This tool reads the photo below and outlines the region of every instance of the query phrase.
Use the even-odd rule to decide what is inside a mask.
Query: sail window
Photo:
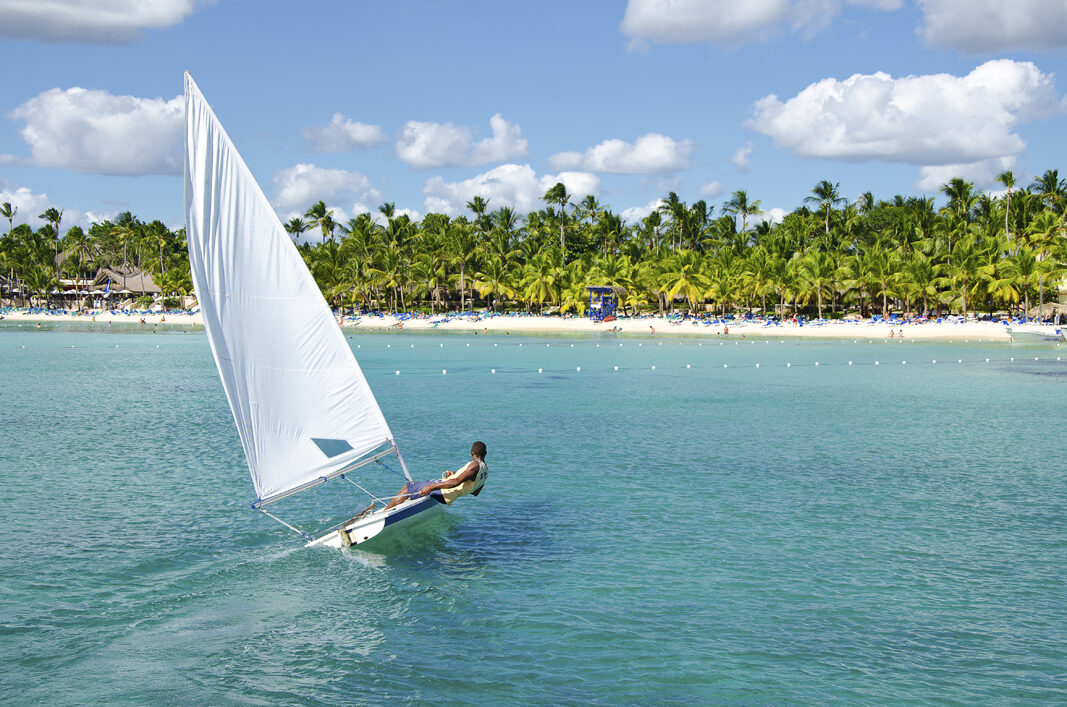
[[[312,440],[318,447],[328,458],[332,458],[353,450],[353,448],[347,441],[340,439],[318,438],[312,438]]]

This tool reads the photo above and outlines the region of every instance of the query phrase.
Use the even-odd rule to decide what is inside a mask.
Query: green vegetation
[[[838,184],[825,180],[816,184],[802,206],[774,225],[763,219],[759,201],[738,189],[719,209],[700,200],[689,206],[672,191],[653,214],[632,225],[590,196],[575,204],[562,183],[544,193],[545,208],[521,217],[508,207],[491,210],[490,199],[476,197],[466,204],[472,217],[451,218],[434,212],[415,222],[388,203],[380,205],[381,224],[368,213],[338,224],[322,200],[284,225],[295,241],[309,231],[321,231],[322,242],[297,246],[326,298],[334,307],[437,311],[480,307],[582,313],[588,284],[621,287],[623,312],[713,309],[724,314],[741,308],[840,317],[844,312],[933,311],[968,312],[1024,309],[1053,298],[1067,274],[1067,184],[1052,169],[1023,189],[1009,171],[997,178],[1007,189],[1001,197],[982,193],[960,178],[943,185],[945,204],[937,210],[933,199],[901,197],[876,202],[869,192],[850,204],[841,197]],[[4,203],[0,215],[9,220],[9,233],[0,240],[1,272],[42,294],[54,286],[58,271],[74,279],[93,275],[97,267],[130,264],[150,271],[165,293],[187,294],[191,289],[183,231],[171,232],[160,221],[144,224],[128,213],[83,232],[75,226],[58,240],[62,212],[52,208],[40,216],[47,223],[35,232],[25,226],[11,228],[15,209]]]

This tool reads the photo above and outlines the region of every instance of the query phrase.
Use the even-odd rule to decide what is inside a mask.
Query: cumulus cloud
[[[280,212],[302,213],[313,204],[321,200],[329,204],[354,200],[376,201],[381,195],[373,186],[370,180],[361,173],[329,168],[321,168],[311,164],[298,164],[292,167],[281,170],[274,175],[273,182],[276,194],[274,203]],[[344,220],[335,209],[334,219],[339,221]]]
[[[661,173],[688,169],[690,165],[689,159],[694,147],[693,142],[687,139],[678,141],[656,133],[648,133],[631,144],[619,139],[610,139],[588,149],[584,152],[562,152],[552,156],[549,160],[550,167],[557,169],[626,174]]]
[[[33,228],[37,228],[46,223],[37,216],[54,205],[46,194],[33,192],[29,187],[13,187],[0,184],[0,203],[9,203],[17,209],[13,222],[16,225],[24,223],[28,224]],[[3,229],[6,234],[8,224],[4,218]]]
[[[777,224],[783,221],[788,212],[781,208],[775,207],[770,209],[764,210],[760,217],[759,217],[761,221],[765,221],[771,224]]]
[[[920,177],[915,186],[925,192],[938,192],[941,187],[952,179],[957,177],[979,185],[992,185],[999,174],[1014,168],[1016,160],[1014,156],[1009,157],[995,158],[965,164],[923,166],[920,170]]]
[[[924,17],[920,33],[927,45],[953,48],[969,53],[989,53],[1005,51],[1035,49],[1053,49],[1067,46],[1067,4],[1062,0],[970,0],[964,4],[956,0],[918,0]]]
[[[489,119],[493,136],[476,142],[471,129],[449,123],[440,123],[409,121],[405,126],[397,142],[396,151],[399,158],[417,169],[480,165],[509,160],[524,156],[528,153],[528,141],[523,137],[519,126],[506,120],[498,113]]]
[[[313,152],[326,153],[340,153],[354,151],[378,146],[389,141],[379,126],[366,124],[346,119],[341,113],[334,113],[329,124],[325,126],[313,126],[303,130],[307,148]]]
[[[624,222],[631,224],[639,223],[653,212],[657,210],[666,203],[661,199],[657,199],[643,206],[630,207],[622,211],[620,215]]]
[[[702,184],[699,190],[699,195],[705,199],[712,199],[717,197],[723,193],[723,185],[718,181],[713,181]]]
[[[0,0],[0,37],[70,43],[119,43],[132,41],[141,38],[144,29],[159,29],[178,24],[195,11],[198,1],[192,0],[93,0]]]
[[[630,0],[620,27],[622,32],[631,37],[631,48],[643,48],[648,42],[667,43],[684,43],[705,42],[719,46],[733,47],[756,41],[764,41],[784,31],[810,37],[830,23],[844,4],[861,5],[882,10],[897,10],[901,5],[901,0],[750,0],[743,2],[732,0]]]
[[[749,170],[750,166],[750,156],[754,149],[754,143],[750,141],[743,146],[737,149],[730,158],[731,163],[735,165],[739,171],[745,172]]]
[[[579,172],[566,172],[538,177],[535,171],[529,165],[505,164],[466,180],[446,183],[440,175],[427,180],[423,190],[426,195],[424,206],[427,212],[437,212],[455,216],[465,212],[465,204],[476,196],[481,196],[491,201],[494,208],[508,206],[520,212],[527,212],[545,207],[542,197],[546,191],[558,182],[563,182],[575,202],[589,194],[598,195],[600,187],[599,179],[595,175]]]
[[[184,103],[181,95],[167,101],[161,98],[149,99],[75,87],[65,90],[56,88],[42,93],[15,108],[7,117],[26,123],[19,133],[31,150],[32,164],[83,172],[113,175],[181,174],[183,166],[182,148],[183,140]]]
[[[809,86],[783,103],[774,94],[757,101],[748,127],[772,137],[776,144],[799,156],[857,161],[875,160],[922,165],[959,165],[1018,155],[1025,149],[1025,141],[1014,131],[1021,123],[1063,112],[1064,104],[1056,92],[1053,75],[1040,72],[1032,63],[1000,60],[986,62],[964,77],[942,74],[893,78],[881,72],[871,75],[855,75],[843,81],[825,79]]]

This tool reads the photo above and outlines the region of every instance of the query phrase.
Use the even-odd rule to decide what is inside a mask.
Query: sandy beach
[[[441,315],[425,318],[405,318],[392,315],[366,315],[344,318],[343,328],[354,331],[419,331],[428,330],[520,334],[543,333],[585,333],[610,332],[615,326],[619,335],[661,336],[756,337],[783,337],[869,339],[899,338],[950,341],[1010,341],[1007,325],[1001,322],[948,320],[889,324],[867,320],[828,320],[797,323],[767,324],[758,320],[747,322],[739,320],[728,324],[728,332],[719,324],[654,316],[622,318],[610,323],[591,322],[588,318],[528,315],[475,315]],[[3,316],[6,322],[126,324],[153,326],[202,326],[200,313],[132,313],[96,312],[47,314],[22,310],[6,310]],[[1046,325],[1051,332],[1054,327]]]

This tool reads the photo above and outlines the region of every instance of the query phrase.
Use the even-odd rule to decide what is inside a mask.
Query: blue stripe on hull
[[[385,527],[389,526],[424,511],[432,508],[439,502],[428,498],[422,502],[411,506],[401,511],[396,512],[385,519]]]

